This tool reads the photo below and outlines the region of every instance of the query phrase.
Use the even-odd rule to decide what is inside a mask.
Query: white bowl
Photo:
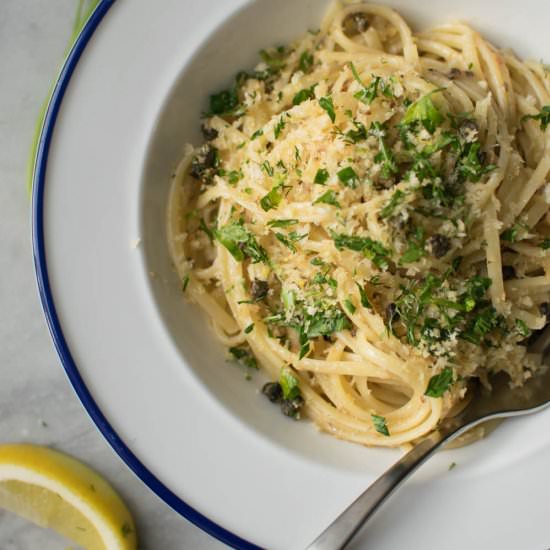
[[[363,448],[318,433],[308,422],[295,423],[283,417],[258,391],[264,379],[260,373],[247,382],[242,371],[229,363],[198,309],[183,302],[180,285],[169,260],[165,234],[165,213],[170,177],[186,142],[200,143],[199,122],[209,94],[228,84],[238,70],[254,66],[260,48],[289,41],[318,25],[327,0],[212,0],[197,2],[190,0],[137,1],[125,2],[102,1],[71,53],[56,88],[42,136],[36,170],[33,204],[33,233],[38,281],[48,323],[65,369],[86,409],[113,447],[144,482],[175,509],[217,537],[236,547],[302,548],[398,456],[398,452]],[[485,440],[467,448],[441,453],[377,516],[368,529],[369,548],[522,548],[548,547],[545,482],[550,481],[546,465],[550,458],[550,412],[532,418],[510,421]],[[546,52],[550,4],[542,0],[524,0],[520,10],[514,0],[492,3],[440,0],[422,4],[399,0],[389,2],[414,24],[423,26],[458,18],[468,21],[501,46],[513,46],[520,55],[538,57]],[[451,461],[459,466],[448,473]]]

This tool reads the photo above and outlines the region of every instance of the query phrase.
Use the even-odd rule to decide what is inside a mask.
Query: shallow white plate
[[[165,242],[164,212],[170,177],[186,141],[199,142],[199,116],[209,93],[226,84],[237,70],[253,66],[259,48],[285,42],[318,25],[327,0],[161,0],[116,1],[101,3],[70,56],[56,88],[42,137],[35,175],[33,233],[38,281],[47,318],[64,367],[86,409],[113,447],[144,482],[174,508],[206,530],[235,547],[250,548],[254,545],[283,550],[301,549],[398,456],[398,452],[363,448],[322,436],[307,422],[295,423],[284,417],[258,393],[262,377],[247,382],[242,371],[224,361],[224,351],[218,346],[199,312],[182,301],[181,286],[171,268]],[[550,547],[549,512],[550,412],[508,422],[486,440],[464,449],[440,453],[384,507],[354,546],[375,549],[541,549]],[[497,2],[435,0],[423,3],[395,0],[389,2],[418,26],[461,18],[471,23],[501,46],[513,46],[520,55],[539,57],[548,51],[548,0],[501,0]]]

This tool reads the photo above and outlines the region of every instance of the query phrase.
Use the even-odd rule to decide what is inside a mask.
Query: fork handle
[[[419,443],[386,471],[351,504],[308,546],[306,550],[342,550],[351,540],[358,531],[372,516],[379,507],[399,486],[459,430],[444,430],[433,434]]]

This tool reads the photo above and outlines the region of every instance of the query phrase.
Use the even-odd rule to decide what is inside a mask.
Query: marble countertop
[[[0,207],[0,269],[2,276],[0,293],[0,442],[30,442],[47,445],[63,450],[83,460],[104,475],[119,491],[133,512],[138,528],[141,550],[219,549],[223,546],[170,509],[136,478],[114,453],[91,422],[66,379],[52,344],[41,310],[35,283],[30,242],[30,203],[26,191],[26,169],[28,153],[40,107],[62,58],[71,31],[77,0],[71,0],[2,0],[0,5]],[[68,544],[53,533],[42,530],[0,510],[0,549],[5,550],[63,550]]]

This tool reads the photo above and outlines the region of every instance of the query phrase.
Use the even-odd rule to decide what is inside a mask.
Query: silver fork
[[[307,550],[342,550],[392,493],[418,468],[445,445],[470,429],[488,420],[530,414],[543,410],[550,405],[550,367],[544,374],[531,378],[523,387],[510,389],[506,375],[497,375],[491,379],[492,389],[491,393],[478,390],[468,407],[458,416],[449,421],[442,423],[438,430],[425,438],[384,473],[349,506],[308,546]],[[529,351],[545,355],[550,349],[550,325],[530,347]]]

